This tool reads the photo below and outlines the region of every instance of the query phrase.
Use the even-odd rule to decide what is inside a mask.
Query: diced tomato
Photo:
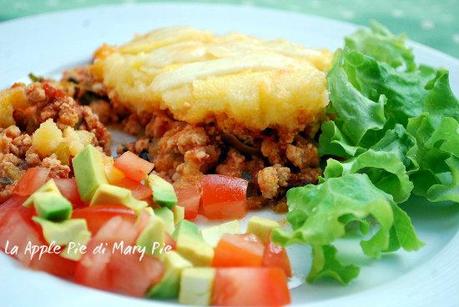
[[[30,252],[26,252],[27,245],[34,246],[46,246],[47,244],[43,237],[40,227],[30,219],[34,212],[33,208],[26,208],[21,205],[19,207],[11,208],[0,223],[0,250],[4,252],[8,241],[8,249],[11,254],[11,246],[18,246],[17,254],[12,257],[17,259],[24,265],[36,270],[44,271],[57,276],[70,279],[74,274],[76,262],[65,259],[54,253],[44,253],[40,259],[37,253],[33,258]],[[2,205],[1,209],[6,209]]]
[[[44,271],[56,276],[67,279],[72,279],[74,275],[77,263],[78,262],[70,260],[62,257],[56,254],[48,253],[43,255],[39,260],[38,257],[34,257],[30,263],[29,267],[35,270]]]
[[[16,185],[14,190],[14,194],[22,196],[29,196],[44,184],[45,184],[48,178],[49,173],[49,169],[41,167],[34,167],[28,169],[21,178]]]
[[[149,173],[153,170],[154,165],[150,162],[139,157],[131,152],[127,151],[117,158],[114,163],[115,167],[122,171],[129,178],[138,182],[146,178]]]
[[[112,256],[107,266],[111,276],[111,288],[116,292],[140,297],[144,296],[147,290],[153,285],[157,283],[161,280],[163,273],[163,265],[157,258],[147,255],[139,262],[139,254],[134,254],[124,255],[119,252],[115,252]]]
[[[12,246],[18,246],[18,252],[14,257],[18,259],[22,263],[28,267],[31,261],[30,254],[24,252],[28,243],[35,245],[41,245],[42,243],[40,236],[36,229],[22,216],[18,210],[12,210],[3,219],[0,229],[0,250],[4,252],[8,245],[10,250]]]
[[[210,219],[236,219],[244,217],[247,211],[246,204],[246,194],[248,183],[246,180],[238,178],[220,175],[205,175],[202,180],[201,214]]]
[[[287,253],[285,249],[271,242],[266,245],[263,257],[263,266],[270,267],[279,267],[285,272],[286,276],[291,277],[292,275],[291,267],[289,259]]]
[[[264,246],[256,236],[252,234],[225,234],[219,241],[215,250],[215,254],[212,265],[215,267],[239,267],[262,266]]]
[[[138,234],[135,224],[124,220],[119,216],[111,219],[101,228],[88,244],[88,251],[78,263],[75,274],[75,281],[81,284],[110,291],[137,296],[143,296],[147,290],[161,279],[164,270],[161,262],[152,256],[146,256],[140,261],[139,254],[124,255],[118,250],[113,250],[114,244],[123,242],[124,246],[131,246],[135,245],[135,240]],[[93,253],[94,249],[100,244],[105,245],[105,252],[101,253]]]
[[[103,225],[111,219],[118,216],[124,220],[133,224],[136,220],[136,215],[133,210],[122,205],[98,205],[89,207],[75,209],[72,214],[72,218],[84,218],[87,222],[88,228],[92,234],[96,234]]]
[[[199,182],[189,181],[182,181],[174,183],[174,188],[176,192],[178,200],[178,204],[176,204],[185,208],[185,219],[192,220],[196,218],[199,212],[200,203],[201,199],[201,188]]]
[[[27,197],[17,195],[13,195],[8,199],[0,205],[0,228],[3,223],[3,218],[12,210],[16,209],[22,206],[23,202],[25,201]]]
[[[78,191],[76,182],[75,178],[61,179],[63,178],[56,178],[54,180],[59,190],[63,196],[71,202],[74,208],[81,207],[85,204],[84,203],[80,197],[80,195]]]
[[[107,160],[107,159],[103,161],[106,163],[104,163],[105,174],[107,179],[110,184],[116,184],[123,179],[126,178],[126,177],[123,172],[118,169],[115,167],[113,162],[111,163],[110,164],[110,160]],[[107,162],[106,162],[105,161],[109,161]]]
[[[39,234],[42,239],[42,234],[41,227],[36,223],[32,221],[32,217],[36,215],[34,207],[27,208],[22,205],[27,197],[20,196],[14,195],[6,201],[0,205],[0,229],[6,222],[7,224],[12,214],[18,214],[22,217],[24,221],[34,228]]]
[[[124,178],[119,181],[116,185],[126,188],[132,191],[132,195],[136,198],[140,200],[144,200],[152,196],[152,192],[151,188],[137,181],[128,178]]]
[[[172,250],[175,250],[176,248],[176,242],[166,231],[165,236],[165,245],[166,245],[170,246]]]
[[[245,268],[221,268],[217,269],[214,285],[214,289],[212,299],[212,305],[225,306],[278,306],[290,304],[290,295],[287,284],[287,279],[283,271],[278,268],[255,268],[247,267]]]

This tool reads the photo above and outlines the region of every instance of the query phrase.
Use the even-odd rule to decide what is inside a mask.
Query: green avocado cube
[[[74,157],[72,162],[77,185],[82,200],[86,201],[90,201],[99,186],[107,183],[102,153],[96,149],[93,145],[87,145],[83,150]]]
[[[183,220],[184,220],[185,214],[185,208],[181,206],[176,205],[173,209],[174,219],[174,224],[177,224]]]
[[[169,251],[163,258],[163,262],[165,270],[164,276],[161,281],[149,290],[146,297],[155,298],[165,299],[172,298],[177,298],[179,293],[180,283],[180,279],[182,271],[187,268],[191,268],[192,264],[175,251]]]
[[[88,230],[86,220],[84,219],[71,219],[61,222],[54,222],[38,217],[31,218],[42,227],[43,235],[47,243],[51,244],[53,242],[58,245],[62,246],[66,246],[62,253],[58,254],[62,257],[76,261],[80,259],[82,255],[81,256],[80,250],[70,251],[70,244],[79,244],[84,245],[91,239],[91,234]]]
[[[250,233],[255,234],[261,241],[265,243],[269,242],[271,238],[271,234],[273,230],[280,227],[279,223],[273,220],[261,217],[255,216],[251,218],[250,217],[248,224],[247,232]]]
[[[34,194],[33,200],[34,206],[38,216],[51,221],[62,221],[67,219],[71,217],[72,211],[72,204],[65,198],[61,195],[54,192],[40,192]]]
[[[190,261],[196,266],[210,266],[212,262],[214,255],[214,249],[210,245],[205,242],[199,229],[195,224],[186,220],[182,220],[177,226],[173,234],[173,237],[176,241],[176,248],[179,253],[184,257]]]
[[[206,306],[210,304],[213,290],[213,286],[216,274],[216,270],[212,268],[187,268],[182,271],[180,284],[179,303],[187,305],[191,305]]]
[[[136,245],[141,247],[145,247],[147,253],[153,255],[160,256],[160,249],[157,247],[163,245],[165,241],[165,228],[164,223],[158,216],[152,215],[147,225],[143,230],[139,236],[137,240]]]
[[[168,182],[159,176],[155,174],[149,174],[147,181],[153,193],[153,199],[155,203],[162,207],[167,207],[171,209],[177,204],[178,200],[173,186]]]
[[[149,205],[144,201],[139,200],[135,198],[130,190],[120,187],[108,184],[101,184],[97,189],[94,194],[91,200],[90,205],[91,206],[102,204],[106,205],[109,204],[114,204],[123,205],[134,210],[134,211],[139,212]]]
[[[37,193],[44,192],[53,192],[57,194],[61,195],[61,194],[58,188],[53,179],[51,179],[48,181],[31,195],[29,196],[23,204],[23,206],[28,207],[32,206],[34,201],[34,197]]]
[[[162,219],[163,223],[164,221],[166,231],[170,234],[174,234],[173,233],[175,229],[174,218],[174,213],[169,208],[165,207],[161,207],[161,208],[154,209],[154,211],[155,215]]]
[[[178,224],[177,224],[174,232],[173,235],[174,240],[179,240],[179,238],[182,238],[186,236],[191,236],[199,238],[203,238],[202,237],[201,233],[197,225],[187,220],[183,220]]]
[[[221,237],[225,234],[241,234],[240,227],[240,222],[237,220],[233,220],[222,224],[209,227],[202,229],[202,235],[205,241],[212,247],[216,247]]]

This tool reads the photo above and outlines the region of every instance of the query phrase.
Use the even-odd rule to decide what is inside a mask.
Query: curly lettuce
[[[327,112],[330,119],[322,124],[319,142],[319,154],[326,161],[323,176],[318,184],[290,189],[287,194],[289,211],[287,218],[292,230],[277,230],[273,232],[273,239],[282,245],[295,244],[306,244],[312,246],[312,266],[307,281],[313,282],[322,278],[333,278],[344,285],[358,276],[359,268],[353,264],[343,264],[339,259],[339,251],[333,244],[337,239],[348,236],[357,225],[361,248],[366,257],[377,258],[386,253],[398,250],[415,251],[423,246],[415,231],[409,215],[402,209],[412,194],[424,197],[432,202],[459,202],[459,102],[452,92],[447,70],[416,64],[411,49],[407,48],[404,36],[395,36],[381,25],[372,24],[370,29],[362,29],[345,39],[345,48],[336,52],[333,66],[327,77],[330,96],[330,102]]]

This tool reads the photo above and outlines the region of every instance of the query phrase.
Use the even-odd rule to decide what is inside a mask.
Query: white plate
[[[308,46],[334,49],[342,46],[343,37],[356,29],[353,25],[317,17],[250,7],[221,6],[202,4],[151,4],[147,5],[107,6],[44,15],[21,19],[0,24],[0,89],[22,79],[30,72],[46,75],[54,75],[66,68],[88,61],[92,52],[103,42],[116,43],[130,39],[134,33],[141,33],[157,27],[172,25],[190,25],[219,32],[238,31],[266,38],[285,38]],[[459,207],[431,206],[421,201],[414,201],[408,210],[412,217],[419,234],[427,244],[421,251],[414,253],[399,252],[385,257],[377,262],[361,258],[360,263],[364,264],[359,278],[345,288],[332,282],[321,282],[313,285],[305,284],[292,291],[293,303],[313,306],[459,306]],[[135,299],[78,286],[39,272],[33,272],[23,268],[8,257],[0,255],[0,306],[11,306],[124,306],[135,304],[139,306],[162,306],[164,302]],[[419,62],[450,69],[452,82],[458,94],[459,61],[427,47],[411,43]],[[294,266],[306,271],[310,261],[307,248],[295,248],[291,254]],[[347,254],[355,254],[356,244],[345,240],[338,243]]]

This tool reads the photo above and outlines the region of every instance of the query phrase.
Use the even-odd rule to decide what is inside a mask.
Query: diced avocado
[[[73,167],[77,185],[82,200],[87,201],[91,200],[95,192],[99,187],[100,185],[108,183],[106,179],[102,153],[93,146],[92,145],[88,145],[73,158]]]
[[[58,188],[53,179],[51,179],[48,181],[31,195],[29,196],[23,204],[23,206],[28,207],[29,207],[33,204],[34,200],[34,196],[38,193],[43,192],[53,192],[60,195],[61,194]]]
[[[218,225],[209,227],[202,229],[202,235],[204,239],[210,246],[215,247],[217,246],[218,242],[223,235],[226,234],[239,234],[241,233],[240,228],[240,223],[237,219],[232,221],[228,222]]]
[[[250,233],[254,234],[259,237],[259,239],[266,243],[270,241],[271,237],[272,230],[281,227],[279,223],[273,220],[261,217],[255,216],[249,219],[248,225],[247,232]]]
[[[198,238],[202,238],[202,236],[199,229],[196,224],[186,220],[182,220],[176,227],[176,228],[173,234],[173,238],[177,241],[180,237],[189,236],[193,236]]]
[[[80,244],[84,245],[90,240],[91,234],[88,230],[86,220],[84,219],[72,219],[57,223],[38,217],[31,218],[42,227],[44,239],[50,244],[53,242],[58,245],[63,246],[67,246],[60,255],[65,258],[75,260],[80,260],[81,254],[74,252],[70,252],[67,245],[72,242],[76,244],[80,243]]]
[[[214,251],[212,247],[205,242],[200,231],[197,226],[193,223],[185,220],[182,220],[177,226],[174,232],[173,237],[176,241],[176,248],[179,253],[193,263],[193,265],[200,266],[210,266],[212,262],[214,255]]]
[[[213,290],[213,286],[216,274],[216,270],[212,268],[187,268],[182,271],[180,284],[179,303],[187,305],[191,305],[206,306],[210,304]]]
[[[71,217],[72,209],[72,205],[66,198],[59,194],[54,192],[40,192],[36,193],[33,199],[34,206],[38,216],[45,219],[56,222],[65,220]]]
[[[160,218],[163,220],[165,227],[166,231],[170,234],[174,234],[173,233],[175,229],[174,218],[174,214],[169,208],[163,207],[162,208],[158,208],[154,210],[155,214]]]
[[[187,268],[191,268],[192,264],[187,260],[174,251],[169,251],[163,258],[163,262],[165,270],[164,276],[161,281],[149,290],[146,297],[155,298],[159,298],[163,299],[170,298],[176,298],[179,293],[180,283],[180,279],[182,271]]]
[[[173,211],[172,209],[174,216],[174,223],[177,224],[183,220],[184,220],[185,212],[185,208],[181,206],[176,205],[175,207],[174,205]]]
[[[118,204],[123,205],[132,209],[137,212],[140,212],[142,209],[147,207],[148,205],[145,201],[141,201],[135,198],[130,190],[116,186],[108,184],[101,184],[97,189],[94,194],[90,203],[91,206],[102,204],[106,205],[109,204]]]
[[[148,177],[148,184],[152,190],[153,194],[153,199],[155,203],[163,207],[173,208],[177,203],[177,196],[175,192],[174,187],[170,183],[163,179],[159,176],[155,174],[150,174]]]
[[[164,223],[161,218],[154,215],[152,215],[147,225],[143,230],[139,236],[137,240],[136,245],[141,247],[145,247],[148,254],[152,254],[158,256],[159,256],[159,248],[154,248],[156,244],[163,245],[165,240],[165,227]]]

